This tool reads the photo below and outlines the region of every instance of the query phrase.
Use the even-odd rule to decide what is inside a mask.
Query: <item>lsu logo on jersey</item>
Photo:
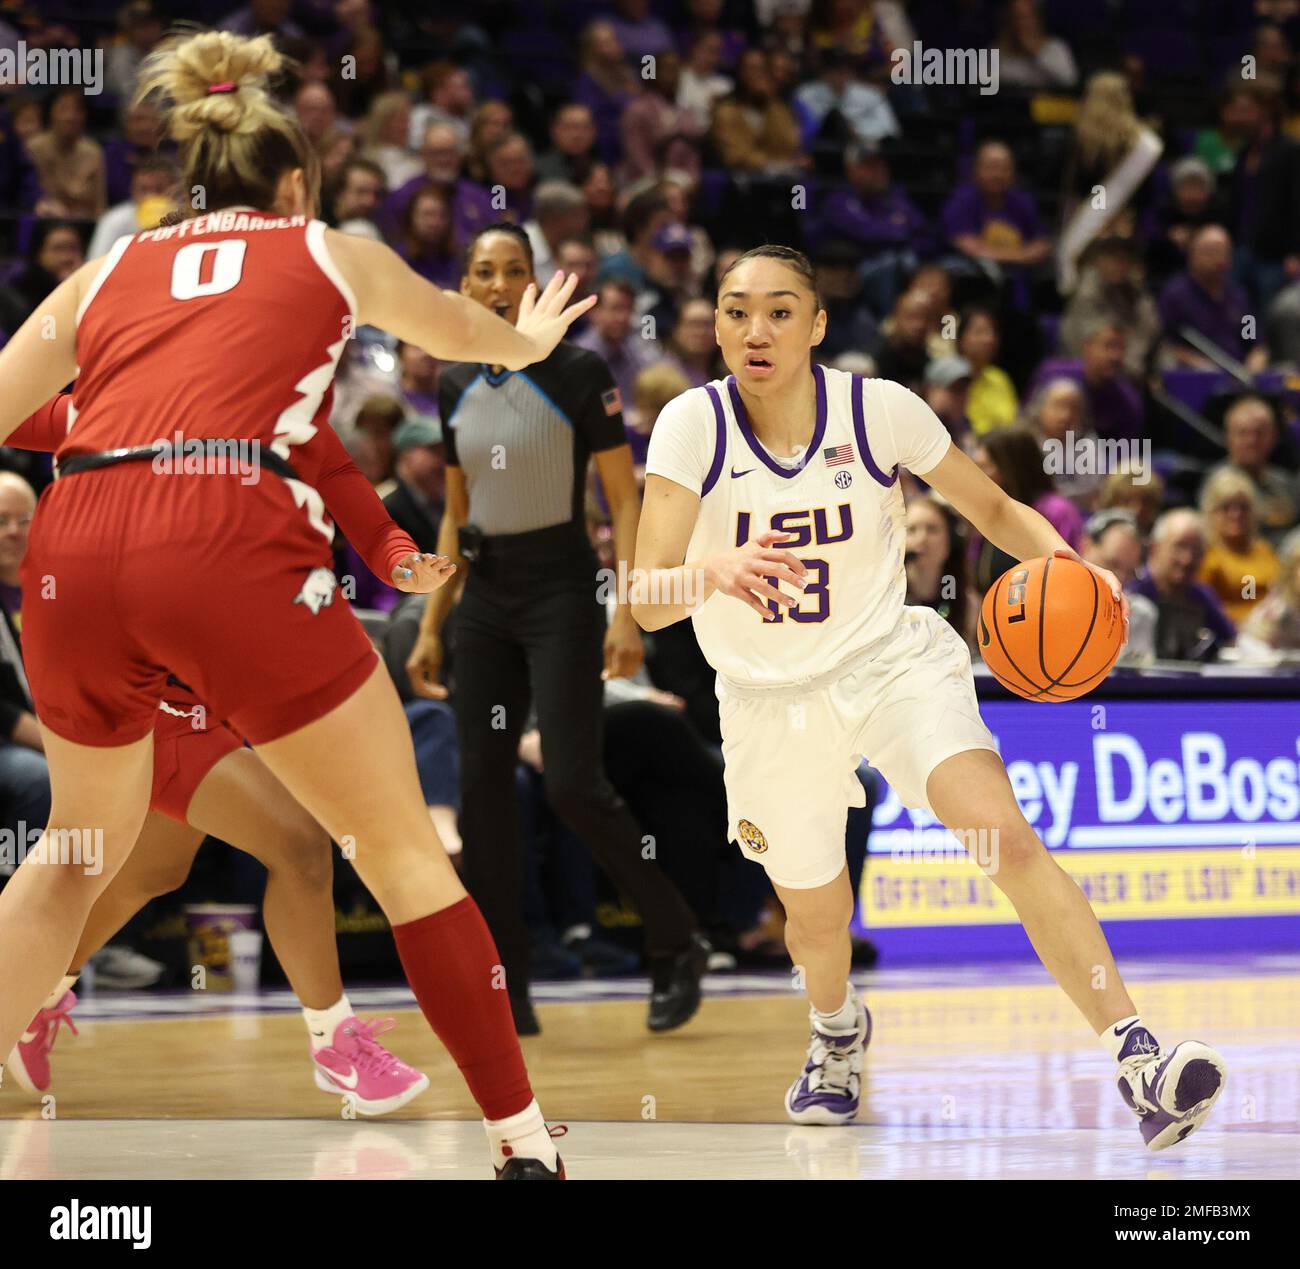
[[[770,517],[770,529],[788,535],[792,540],[776,544],[780,549],[797,550],[813,546],[823,546],[849,541],[854,531],[851,504],[840,504],[834,511],[836,523],[832,526],[830,509],[822,508],[777,512]],[[826,621],[831,616],[831,565],[827,559],[799,556],[807,571],[805,577],[806,584],[798,605],[788,610],[783,608],[774,600],[766,601],[773,615],[769,625],[778,626],[789,620],[804,624],[816,624]],[[740,546],[766,530],[760,528],[751,533],[751,512],[741,510],[737,514],[736,545]],[[776,578],[768,578],[771,585],[777,585]]]
[[[338,580],[329,568],[319,567],[311,571],[293,602],[305,604],[313,615],[317,615],[322,608],[331,604]]]
[[[812,545],[826,545],[848,541],[852,536],[854,530],[851,505],[846,503],[838,506],[834,511],[838,522],[833,531],[830,522],[831,511],[826,508],[778,512],[770,517],[770,530],[792,535],[793,540],[781,544],[784,549],[796,550]],[[737,515],[735,546],[740,546],[766,530],[760,529],[751,534],[751,512],[741,510]]]

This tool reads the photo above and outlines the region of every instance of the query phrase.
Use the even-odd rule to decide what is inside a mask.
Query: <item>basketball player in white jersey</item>
[[[1119,1064],[1118,1089],[1139,1117],[1146,1146],[1162,1150],[1199,1127],[1222,1087],[1226,1069],[1220,1054],[1196,1041],[1164,1051],[1141,1022],[1087,899],[1043,845],[1020,811],[993,739],[979,715],[969,651],[955,631],[932,609],[904,606],[904,504],[897,477],[902,466],[924,479],[990,541],[1018,559],[1075,554],[1041,514],[1007,496],[957,447],[928,405],[901,385],[822,368],[809,361],[826,325],[810,263],[790,248],[767,246],[745,253],[722,275],[715,331],[730,376],[680,395],[661,412],[651,437],[636,562],[634,614],[646,631],[692,616],[702,651],[717,671],[730,832],[748,858],[765,867],[786,909],[786,943],[810,996],[812,1035],[806,1064],[786,1095],[786,1111],[797,1123],[842,1124],[856,1117],[870,1016],[848,982],[853,903],[843,851],[847,806],[863,802],[854,770],[864,754],[907,806],[930,812],[957,835],[1015,907],[1036,952]],[[1123,592],[1112,573],[1093,569],[1117,600],[1127,622]]]

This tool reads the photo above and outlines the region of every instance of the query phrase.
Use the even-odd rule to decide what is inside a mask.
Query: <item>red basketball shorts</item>
[[[67,741],[94,746],[119,746],[139,740],[155,728],[169,671],[189,685],[215,719],[226,720],[253,744],[272,741],[315,721],[348,699],[375,670],[378,656],[345,599],[336,593],[328,544],[281,478],[263,470],[256,483],[243,484],[238,475],[159,475],[146,460],[57,479],[39,501],[22,570],[24,598],[24,654],[36,712],[44,724]]]

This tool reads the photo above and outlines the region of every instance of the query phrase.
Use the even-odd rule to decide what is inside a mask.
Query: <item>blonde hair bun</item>
[[[286,60],[268,35],[248,39],[225,31],[206,31],[196,34],[172,36],[151,53],[142,64],[136,98],[157,97],[166,111],[170,135],[182,146],[206,131],[236,134],[254,132],[266,126],[268,111],[278,111],[267,90],[270,79],[284,68]],[[234,91],[212,92],[213,85],[234,84]]]

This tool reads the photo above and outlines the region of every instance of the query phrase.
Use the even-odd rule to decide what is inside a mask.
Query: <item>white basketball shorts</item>
[[[863,755],[877,769],[906,806],[933,812],[926,794],[929,775],[944,759],[971,749],[997,749],[979,713],[969,650],[954,629],[931,608],[905,606],[896,628],[829,673],[804,683],[771,687],[748,687],[717,677],[730,835],[749,859],[764,866],[774,884],[789,888],[813,888],[833,881],[845,865],[844,842],[848,807],[865,805],[865,793],[855,773]]]

